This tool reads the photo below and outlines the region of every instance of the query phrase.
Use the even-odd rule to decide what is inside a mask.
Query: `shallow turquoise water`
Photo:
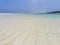
[[[0,14],[1,15],[5,16],[3,15],[7,16],[5,15],[12,16],[29,16],[41,18],[51,18],[49,19],[55,18],[59,18],[60,20],[60,14],[33,14],[21,13],[6,13],[8,14],[2,13],[4,14]]]
[[[18,13],[20,14],[16,14],[14,15],[21,16],[31,16],[35,17],[46,18],[60,18],[60,14],[22,14]]]

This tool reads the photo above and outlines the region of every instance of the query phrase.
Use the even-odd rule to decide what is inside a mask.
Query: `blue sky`
[[[60,9],[60,0],[0,0],[0,12],[20,12],[33,13],[40,13],[52,11],[59,11]]]

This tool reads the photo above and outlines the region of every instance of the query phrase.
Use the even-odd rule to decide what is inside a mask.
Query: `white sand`
[[[60,45],[60,19],[56,18],[55,20],[55,18],[49,19],[51,18],[48,18],[44,17],[46,18],[42,17],[36,16],[38,17],[34,16],[32,16],[28,15],[30,16],[26,15],[22,15],[24,16],[19,15],[15,15],[15,17],[12,13],[11,15],[9,14],[5,15],[7,14],[2,14],[4,15],[0,15],[0,45]]]

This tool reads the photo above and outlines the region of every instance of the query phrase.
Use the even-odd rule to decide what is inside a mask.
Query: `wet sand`
[[[34,15],[18,14],[0,14],[0,45],[60,45],[60,18],[56,18],[56,17],[54,18],[52,17],[53,18],[49,17],[51,18],[47,17],[44,17],[45,15],[44,16]]]

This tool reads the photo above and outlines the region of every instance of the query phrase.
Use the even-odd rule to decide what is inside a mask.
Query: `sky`
[[[13,12],[17,12],[30,13],[42,13],[54,11],[60,11],[60,0],[0,0],[0,12],[8,12],[6,13]]]

